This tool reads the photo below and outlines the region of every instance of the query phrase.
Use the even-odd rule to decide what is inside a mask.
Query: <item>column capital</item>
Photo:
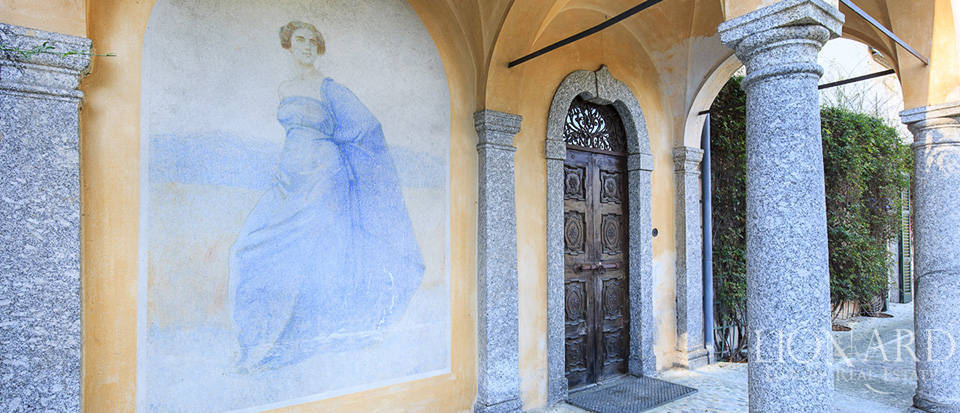
[[[694,174],[699,173],[699,167],[703,158],[704,152],[702,149],[683,146],[673,148],[673,155],[676,171],[688,174]]]
[[[914,108],[901,112],[901,121],[908,126],[914,137],[914,142],[911,146],[917,156],[914,167],[917,172],[939,170],[953,174],[960,172],[960,156],[957,151],[960,146],[960,100],[955,102]]]
[[[776,76],[803,73],[815,74],[818,78],[822,73],[822,69],[817,63],[817,54],[825,42],[840,35],[844,18],[838,9],[822,0],[784,0],[723,23],[718,28],[723,44],[733,49],[738,57],[748,67],[748,74],[742,83],[745,90],[752,82]]]
[[[478,134],[478,147],[483,146],[488,146],[502,149],[515,150],[513,146],[513,137],[519,132],[522,119],[520,115],[485,109],[474,113],[474,122],[476,130]]]
[[[960,143],[953,140],[942,140],[949,137],[953,139],[954,135],[941,135],[933,137],[936,140],[929,142],[923,142],[919,132],[924,130],[933,129],[955,127],[960,127],[960,101],[956,101],[942,104],[925,106],[902,111],[900,114],[902,122],[908,126],[915,136],[915,142],[933,144],[951,142]]]
[[[37,30],[0,23],[0,43],[5,48],[15,48],[21,50],[42,50],[45,45],[53,48],[34,54],[25,55],[17,52],[0,52],[0,90],[36,96],[73,100],[82,99],[83,94],[78,90],[80,79],[88,73],[91,57],[92,43],[89,39],[56,33]]]
[[[843,14],[834,6],[821,0],[784,0],[779,2],[725,22],[719,25],[718,30],[721,35],[721,43],[733,48],[742,41],[755,34],[772,29],[794,26],[819,25],[828,29],[832,38],[839,37],[844,20]]]

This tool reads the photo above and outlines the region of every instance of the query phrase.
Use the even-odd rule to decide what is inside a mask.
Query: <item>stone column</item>
[[[915,165],[914,190],[915,276],[914,293],[917,370],[918,380],[914,403],[917,408],[930,412],[960,412],[960,334],[960,235],[960,101],[947,104],[917,108],[901,112],[903,122],[908,125],[915,138],[913,145]]]
[[[548,299],[547,318],[547,402],[549,406],[568,398],[568,383],[565,373],[565,335],[564,232],[564,165],[566,157],[566,143],[561,139],[554,139],[548,134],[545,144],[547,191],[547,203],[546,207],[547,223],[546,233],[547,241],[547,295]],[[551,114],[551,116],[564,116],[559,120],[550,119],[552,124],[563,125],[567,109],[563,107],[563,112],[558,115]]]
[[[708,363],[708,354],[704,344],[703,311],[702,234],[700,166],[704,150],[690,147],[678,147],[673,150],[676,175],[676,184],[677,192],[676,209],[678,216],[676,222],[676,275],[677,349],[681,354],[680,365],[689,369],[700,368]]]
[[[520,131],[521,116],[489,110],[483,110],[474,114],[475,125],[479,138],[477,147],[479,156],[478,266],[478,389],[475,410],[479,412],[518,412],[521,407],[519,380],[518,284],[516,238],[516,220],[514,182],[514,155],[513,136]]]
[[[87,39],[0,24],[0,42],[4,48],[32,49],[46,42],[59,52],[74,51],[82,54],[66,56],[52,53],[40,53],[28,57],[12,52],[0,52],[0,376],[0,411],[79,411],[81,395],[81,348],[82,344],[80,250],[79,112],[83,95],[77,88],[88,67],[91,42]]]
[[[742,85],[747,95],[747,129],[746,133],[747,173],[746,202],[748,340],[750,348],[748,372],[750,412],[833,411],[832,345],[830,339],[830,298],[824,179],[817,85],[823,69],[817,64],[817,55],[825,42],[839,35],[844,17],[837,9],[821,0],[784,0],[724,23],[719,28],[722,43],[733,49],[748,71]]]
[[[651,182],[654,165],[653,156],[648,153],[638,152],[629,154],[627,158],[628,189],[629,195],[628,205],[630,218],[629,227],[629,262],[631,279],[628,284],[631,310],[630,331],[630,354],[628,362],[628,370],[630,374],[638,376],[654,376],[656,372],[656,358],[653,347],[655,326],[653,314],[652,251],[652,191]],[[635,116],[643,116],[638,109],[632,113],[640,114]],[[646,139],[645,127],[641,139]]]

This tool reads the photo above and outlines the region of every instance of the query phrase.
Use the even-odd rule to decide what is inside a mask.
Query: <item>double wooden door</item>
[[[624,157],[601,151],[576,150],[568,146],[565,164],[564,226],[565,250],[565,357],[566,375],[570,389],[598,382],[607,377],[626,373],[629,350],[629,316],[627,244],[627,195]]]

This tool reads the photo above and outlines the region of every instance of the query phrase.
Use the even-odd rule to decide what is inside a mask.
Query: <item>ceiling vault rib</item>
[[[863,10],[857,6],[850,0],[840,0],[840,2],[849,8],[866,21],[917,58],[925,65],[929,65],[929,60],[914,49],[892,32]]]
[[[587,37],[605,29],[617,23],[661,2],[662,0],[647,0],[611,18],[604,21],[597,25],[573,35],[542,48],[527,55],[509,62],[507,67],[511,68],[566,45]]]

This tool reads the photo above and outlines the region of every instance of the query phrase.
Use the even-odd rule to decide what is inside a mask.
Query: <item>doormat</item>
[[[642,412],[676,400],[695,393],[696,389],[648,377],[626,376],[585,389],[576,391],[569,394],[568,403],[587,410],[598,413],[633,413]]]

